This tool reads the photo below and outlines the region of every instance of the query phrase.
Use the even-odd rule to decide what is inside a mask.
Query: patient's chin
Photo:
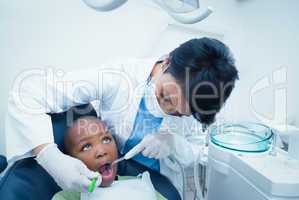
[[[100,186],[101,187],[107,187],[111,186],[115,179],[116,175],[117,174],[113,174],[113,177],[112,175],[110,179],[110,177],[108,178],[104,176],[103,178],[102,176],[102,182]]]
[[[110,184],[112,184],[114,180],[108,180],[110,181],[104,180],[106,181],[103,180],[100,186],[101,187],[108,187],[112,185]]]

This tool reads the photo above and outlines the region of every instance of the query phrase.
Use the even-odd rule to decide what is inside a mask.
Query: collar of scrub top
[[[169,54],[166,54],[160,57],[159,58],[155,63],[154,66],[155,68],[155,65],[162,63],[165,59],[169,58]],[[151,72],[147,79],[147,86],[150,82],[152,77],[152,72]],[[163,72],[164,74],[164,71]]]
[[[203,13],[201,10],[200,5],[200,1],[198,0],[193,0],[196,5],[191,11],[186,10],[180,11],[175,10],[164,1],[166,0],[152,0],[154,3],[167,12],[169,16],[170,16],[178,22],[184,24],[193,24],[201,21],[208,17],[213,11],[213,7],[207,7],[207,8]],[[111,0],[107,1],[99,0],[83,0],[83,2],[91,8],[92,8],[98,11],[105,12],[113,10],[118,8],[125,4],[128,0]],[[185,3],[184,1],[178,0],[172,3],[176,3],[180,2]]]

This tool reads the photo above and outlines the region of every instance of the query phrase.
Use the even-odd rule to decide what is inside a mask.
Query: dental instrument
[[[112,162],[112,165],[114,165],[124,160],[128,160],[130,159],[142,151],[142,149],[138,148],[134,148],[132,149],[122,157]]]

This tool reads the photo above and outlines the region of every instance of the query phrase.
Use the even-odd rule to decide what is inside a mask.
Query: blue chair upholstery
[[[22,199],[39,200],[41,199],[46,200],[50,200],[54,194],[61,190],[61,189],[55,182],[51,176],[36,162],[34,158],[27,158],[18,161],[11,167],[5,175],[0,181],[0,199],[11,200],[18,200]],[[64,146],[63,144],[64,138],[64,134],[67,128],[72,122],[80,117],[85,116],[97,116],[95,111],[91,105],[81,105],[73,108],[66,112],[57,114],[50,114],[52,122],[55,142],[60,150],[63,151]]]
[[[5,157],[0,155],[0,174],[3,170],[4,172],[4,170],[7,166],[7,162]]]

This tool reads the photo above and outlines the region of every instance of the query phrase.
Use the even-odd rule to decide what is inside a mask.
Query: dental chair
[[[4,170],[7,166],[7,162],[5,157],[1,155],[0,156],[0,174],[3,170],[4,172]]]
[[[52,177],[32,158],[26,158],[18,161],[8,168],[6,173],[0,180],[0,199],[7,200],[18,200],[23,199],[38,200],[42,199],[46,200],[50,200],[54,194],[61,190]],[[66,112],[57,114],[50,114],[53,126],[54,139],[59,148],[63,153],[64,147],[64,133],[66,129],[68,124],[82,116],[97,116],[96,112],[93,108],[89,103],[88,105],[83,105],[72,108]],[[0,156],[0,173],[7,167],[7,162],[4,156]]]

